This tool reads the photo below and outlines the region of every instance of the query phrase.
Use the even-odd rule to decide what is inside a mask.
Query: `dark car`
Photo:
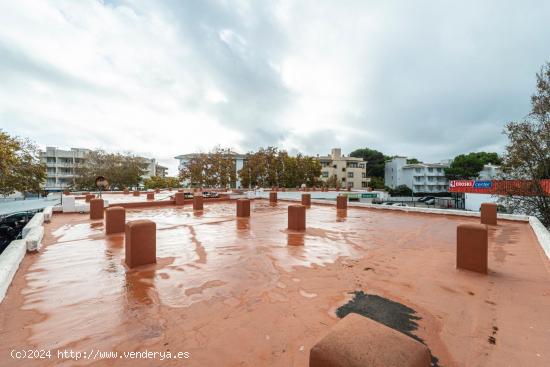
[[[35,213],[25,212],[11,214],[0,219],[0,254],[8,246],[10,242],[16,239],[20,234],[23,228],[32,217]]]

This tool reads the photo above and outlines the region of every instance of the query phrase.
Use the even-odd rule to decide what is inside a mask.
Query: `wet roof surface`
[[[0,309],[0,358],[4,359],[11,348],[70,348],[74,350],[133,351],[187,351],[191,355],[184,365],[307,366],[310,347],[338,321],[335,310],[350,300],[354,291],[376,294],[406,305],[419,314],[417,336],[425,341],[442,366],[550,366],[550,337],[550,266],[527,222],[502,221],[489,232],[489,276],[455,269],[456,226],[460,223],[477,223],[478,218],[406,213],[382,210],[349,209],[346,216],[337,213],[334,206],[315,205],[307,211],[307,229],[305,233],[287,231],[287,203],[280,202],[274,207],[262,199],[251,203],[251,219],[236,219],[234,203],[207,204],[203,212],[193,213],[191,208],[162,207],[127,210],[127,220],[147,218],[157,222],[157,264],[127,271],[124,265],[124,234],[105,236],[102,221],[90,221],[87,214],[56,214],[46,226],[42,252],[26,256]],[[122,360],[116,362],[129,365],[150,365],[151,361]],[[29,365],[28,361],[16,361],[9,359],[7,365]],[[156,364],[181,365],[181,361],[157,361]],[[50,365],[51,361],[32,361],[36,365]],[[113,361],[103,360],[95,363],[108,366]]]

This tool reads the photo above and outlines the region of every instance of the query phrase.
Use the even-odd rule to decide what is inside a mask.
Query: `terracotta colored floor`
[[[503,222],[490,228],[489,276],[454,269],[456,224],[479,221],[475,218],[403,213],[381,210],[349,209],[346,217],[337,215],[334,206],[315,206],[307,211],[307,230],[304,234],[287,232],[286,203],[272,207],[265,201],[255,201],[250,219],[235,219],[235,203],[205,205],[203,214],[194,214],[189,206],[182,209],[163,207],[127,211],[127,219],[149,218],[157,223],[157,265],[125,271],[123,235],[104,236],[102,221],[90,222],[85,214],[54,215],[52,222],[46,225],[45,245],[40,253],[26,256],[0,309],[0,365],[50,365],[55,362],[73,365],[307,366],[310,347],[337,321],[334,310],[349,300],[351,291],[362,290],[398,301],[416,310],[421,318],[417,335],[424,339],[442,366],[550,366],[550,266],[528,224],[523,222]],[[134,360],[68,360],[16,361],[8,357],[13,348],[70,349],[77,351],[153,351],[190,352],[190,359],[182,361]],[[496,344],[487,341],[492,335]]]

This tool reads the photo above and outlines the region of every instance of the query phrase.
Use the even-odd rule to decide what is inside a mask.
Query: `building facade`
[[[46,172],[47,176],[44,186],[44,191],[60,191],[66,188],[74,186],[76,176],[75,167],[85,161],[87,155],[92,150],[83,148],[70,148],[70,150],[65,150],[54,147],[47,147],[45,151],[40,151],[40,161],[46,165]],[[144,173],[141,177],[144,179],[157,175],[157,167],[166,171],[166,167],[159,166],[154,158],[148,158],[140,157],[147,166]]]
[[[399,186],[404,185],[412,189],[413,193],[435,193],[448,191],[449,182],[445,175],[444,169],[450,165],[447,163],[425,163],[407,164],[407,157],[395,157],[390,161],[386,162],[385,167],[385,185],[393,189]]]
[[[72,148],[69,150],[64,150],[53,147],[47,147],[45,151],[40,151],[40,156],[41,162],[45,164],[47,176],[44,188],[47,191],[59,191],[70,186],[74,185],[75,175],[75,167],[82,162],[90,151],[89,149],[77,148]]]
[[[230,154],[233,159],[235,167],[236,178],[235,187],[238,188],[242,188],[240,178],[238,173],[243,167],[246,159],[246,155],[231,151]],[[184,169],[189,161],[194,158],[199,156],[201,153],[191,153],[179,155],[175,157],[179,162],[178,166],[178,170]],[[188,182],[185,183],[188,184]]]
[[[168,168],[159,164],[156,164],[155,170],[156,176],[162,177],[166,177],[168,173]]]
[[[353,188],[358,189],[367,187],[370,180],[366,175],[366,162],[361,158],[351,157],[342,155],[340,148],[333,148],[330,155],[324,156],[317,156],[316,158],[320,161],[322,168],[320,179],[324,182],[329,181],[334,175],[340,187],[347,188]]]

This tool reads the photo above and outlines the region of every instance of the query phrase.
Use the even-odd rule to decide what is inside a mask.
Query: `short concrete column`
[[[91,220],[102,219],[104,218],[104,200],[102,199],[97,199],[95,198],[90,200],[90,218]]]
[[[202,194],[194,194],[193,197],[193,210],[194,210],[198,211],[203,210],[203,198]]]
[[[301,202],[303,206],[310,207],[311,205],[311,194],[302,194],[301,198]]]
[[[137,197],[140,196],[140,192],[139,190],[135,190],[134,192],[133,190],[133,196]]]
[[[105,213],[105,230],[106,234],[109,234],[125,232],[125,218],[126,220],[125,212],[125,208],[121,207],[116,207],[112,207],[106,208]]]
[[[154,200],[155,198],[155,193],[153,192],[147,192],[147,200]]]
[[[149,220],[137,220],[126,223],[125,228],[125,262],[128,267],[132,268],[143,265],[156,263],[156,223]]]
[[[487,226],[482,224],[461,224],[457,226],[457,238],[456,261],[457,268],[464,269],[486,274],[488,266],[488,235]]]
[[[497,224],[497,205],[494,203],[482,203],[480,208],[481,214],[480,212],[481,222],[482,224],[495,225]]]
[[[93,194],[87,193],[85,196],[85,202],[89,203],[94,197],[95,199],[95,195]]]
[[[123,193],[124,195],[128,195],[129,193],[129,189],[128,188],[124,188]]]
[[[182,206],[184,205],[185,196],[183,192],[176,192],[174,196],[175,200],[175,205]]]
[[[236,213],[237,217],[242,217],[240,218],[246,217],[250,217],[250,200],[248,199],[238,199],[236,202]]]
[[[344,195],[338,195],[336,199],[337,203],[337,209],[347,209],[348,197]]]
[[[67,196],[70,195],[70,191],[67,189],[66,189],[63,191],[63,195]]]
[[[278,195],[277,192],[273,192],[273,191],[269,193],[269,202],[272,203],[277,203],[278,199]]]
[[[365,366],[380,367],[384,366],[401,367],[428,367],[432,364],[429,349],[425,345],[406,335],[373,320],[355,313],[350,313],[335,324],[323,338],[311,348],[309,358],[309,367],[361,367]]]
[[[156,190],[155,188],[155,193],[160,193],[160,189],[158,187]]]
[[[302,205],[289,205],[288,208],[288,230],[305,230],[306,226],[306,207]]]

